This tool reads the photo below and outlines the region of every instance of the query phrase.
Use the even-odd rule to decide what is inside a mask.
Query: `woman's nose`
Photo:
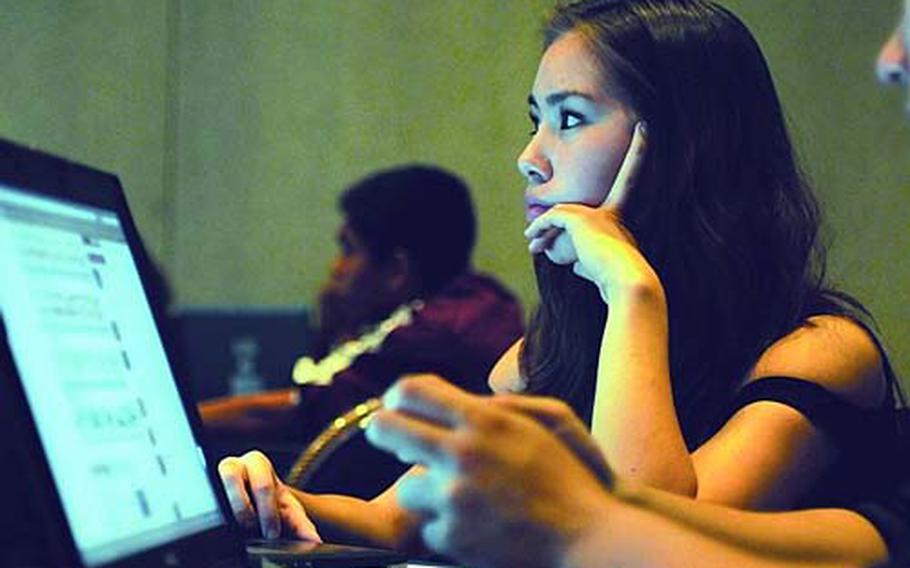
[[[894,84],[907,85],[910,74],[908,70],[908,63],[906,47],[903,37],[903,30],[900,27],[885,43],[882,47],[878,57],[876,69],[879,81],[885,84]]]
[[[524,178],[532,185],[537,185],[547,182],[552,176],[552,167],[551,162],[544,151],[539,140],[539,134],[535,134],[531,140],[518,157],[517,162],[517,167]]]

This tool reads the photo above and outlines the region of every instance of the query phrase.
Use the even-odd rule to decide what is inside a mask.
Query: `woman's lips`
[[[529,223],[547,211],[552,206],[538,203],[531,203],[526,206],[526,219]]]

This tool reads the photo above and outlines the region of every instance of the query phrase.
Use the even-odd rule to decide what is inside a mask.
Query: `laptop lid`
[[[291,378],[293,366],[301,356],[311,355],[316,332],[312,327],[307,309],[302,306],[276,306],[230,305],[184,305],[172,311],[173,339],[177,342],[184,365],[181,370],[191,386],[194,394],[198,400],[293,386]]]
[[[41,495],[57,549],[57,561],[87,566],[177,566],[205,558],[208,565],[218,558],[243,558],[242,548],[217,474],[209,467],[197,435],[197,414],[176,380],[159,330],[161,318],[148,300],[151,290],[144,286],[149,266],[116,176],[0,141],[0,264],[3,268],[0,303],[5,340],[0,342],[3,378],[0,392],[8,411],[25,419],[17,436],[25,454],[34,457],[28,476],[38,480],[37,494]]]
[[[162,333],[164,320],[150,265],[116,176],[0,140],[0,286],[0,421],[27,464],[21,471],[43,513],[55,566],[114,567],[121,568],[238,565],[246,560],[244,545],[219,478],[199,440],[200,424],[193,399],[175,376],[169,334]],[[344,546],[258,543],[250,548],[259,557],[311,568],[337,566],[384,566],[404,561],[404,556],[387,551]]]

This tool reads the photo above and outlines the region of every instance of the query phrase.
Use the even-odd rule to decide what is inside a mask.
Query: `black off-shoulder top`
[[[727,415],[727,420],[744,407],[757,401],[770,401],[780,403],[795,409],[826,435],[839,452],[836,460],[793,508],[837,507],[854,508],[860,503],[880,499],[894,491],[898,475],[898,427],[893,393],[890,388],[886,397],[878,407],[866,409],[853,405],[816,383],[798,378],[774,376],[757,379],[744,386],[736,396]],[[894,377],[889,376],[889,388]]]

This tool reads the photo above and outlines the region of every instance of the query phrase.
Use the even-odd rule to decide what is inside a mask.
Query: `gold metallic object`
[[[294,487],[303,487],[310,479],[321,464],[341,445],[359,431],[366,428],[372,414],[382,406],[381,400],[377,398],[372,398],[356,406],[334,420],[331,425],[321,432],[307,447],[293,463],[286,478],[286,483]]]

